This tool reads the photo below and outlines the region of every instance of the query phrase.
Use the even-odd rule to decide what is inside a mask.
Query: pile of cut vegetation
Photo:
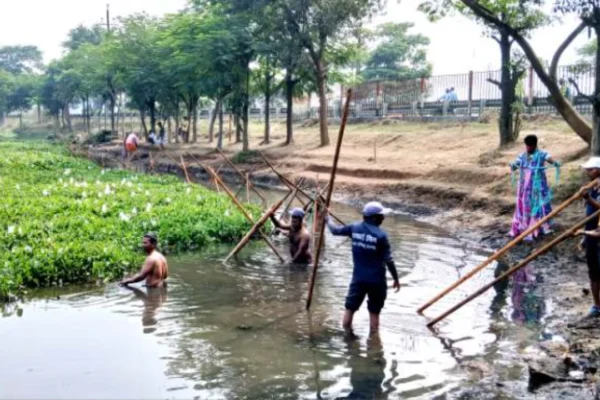
[[[127,272],[138,268],[142,255],[140,250],[141,236],[149,230],[159,234],[162,251],[192,251],[212,242],[232,242],[240,239],[251,226],[228,199],[200,186],[186,185],[174,177],[142,175],[116,170],[104,170],[86,160],[78,159],[69,155],[62,147],[33,142],[0,142],[0,186],[2,190],[0,213],[0,301],[6,301],[28,288],[79,283],[104,282],[119,279]],[[250,212],[256,217],[260,214],[259,208],[251,208]]]

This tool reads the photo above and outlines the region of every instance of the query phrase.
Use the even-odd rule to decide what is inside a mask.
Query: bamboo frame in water
[[[573,237],[574,233],[588,222],[600,216],[600,209],[591,215],[581,220],[562,234],[538,250],[537,250],[494,280],[463,300],[459,303],[442,314],[427,324],[428,327],[431,327],[447,317],[487,291],[499,282],[509,277],[535,259],[548,251],[553,247],[567,239]]]
[[[417,310],[420,314],[456,288],[503,255],[533,232],[565,209],[574,202],[582,198],[582,192],[597,185],[598,181],[595,180],[582,187],[578,192],[561,204],[549,214],[534,225],[529,228],[511,241],[471,271],[454,283],[445,289]]]

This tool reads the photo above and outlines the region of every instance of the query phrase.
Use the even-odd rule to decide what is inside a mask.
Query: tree
[[[320,119],[320,137],[322,146],[329,145],[328,124],[327,83],[329,70],[330,54],[335,51],[336,45],[343,41],[351,29],[353,25],[367,17],[382,5],[383,0],[278,0],[278,4],[283,8],[285,17],[293,30],[293,34],[298,36],[302,45],[307,51],[311,60],[317,85],[320,103],[319,113]]]
[[[12,75],[5,71],[0,69],[0,126],[4,125],[4,120],[5,116],[8,112],[8,97],[12,90],[13,80]]]
[[[456,10],[467,17],[475,19],[483,25],[485,29],[484,33],[498,43],[501,56],[501,75],[500,80],[488,79],[489,82],[500,88],[502,101],[499,122],[500,146],[504,146],[515,141],[518,136],[518,128],[520,124],[518,117],[519,104],[523,104],[516,97],[516,88],[526,71],[526,67],[521,54],[512,50],[514,41],[508,30],[482,19],[460,1],[438,1],[434,0],[422,3],[420,8],[433,18],[442,16],[450,10]],[[478,2],[487,9],[489,13],[504,24],[512,26],[515,31],[524,36],[528,35],[535,29],[549,22],[547,17],[539,7],[522,7],[522,0],[482,0]]]
[[[0,49],[0,68],[12,74],[32,73],[35,71],[40,69],[42,65],[42,53],[36,46],[6,46],[1,48]]]
[[[411,79],[430,76],[432,67],[427,60],[427,47],[430,42],[428,38],[419,34],[409,34],[409,30],[415,25],[411,23],[386,23],[377,27],[373,35],[378,44],[368,57],[365,70],[361,72],[365,80],[381,79],[387,80]]]
[[[591,149],[593,155],[600,155],[600,56],[600,25],[600,3],[597,1],[583,0],[556,0],[555,5],[555,9],[559,12],[565,14],[572,13],[577,15],[580,19],[582,25],[594,32],[595,38],[592,45],[588,45],[587,51],[593,61],[592,64],[595,75],[594,88],[592,94],[587,94],[582,92],[575,80],[571,79],[571,82],[575,87],[579,95],[588,100],[592,106],[593,112],[593,131],[591,141]],[[556,80],[556,71],[553,76]]]
[[[13,77],[11,88],[6,98],[7,112],[19,112],[20,129],[22,132],[23,128],[22,114],[30,109],[32,105],[32,101],[35,94],[35,76],[28,74],[21,74]]]
[[[500,19],[490,7],[489,1],[481,0],[460,0],[472,13],[483,21],[496,29],[505,31],[518,43],[531,65],[543,84],[547,87],[551,98],[557,110],[576,134],[582,138],[586,143],[591,144],[592,138],[592,127],[576,110],[561,92],[558,85],[557,74],[558,64],[563,53],[575,39],[586,27],[586,23],[582,21],[564,41],[558,48],[553,57],[549,70],[546,69],[525,35],[518,27]],[[520,0],[516,6],[521,10],[530,12],[540,6],[542,0]],[[502,3],[509,2],[514,0],[502,0]]]
[[[80,25],[75,28],[69,31],[67,40],[62,43],[63,47],[71,51],[75,51],[85,44],[98,45],[102,42],[104,31],[100,26],[96,25],[90,28],[86,27],[82,25]]]

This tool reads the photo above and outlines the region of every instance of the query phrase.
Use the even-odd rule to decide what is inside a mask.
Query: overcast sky
[[[0,25],[0,45],[28,44],[37,45],[43,52],[46,61],[59,57],[62,51],[61,44],[69,30],[79,24],[89,25],[104,22],[107,0],[4,0]],[[429,22],[416,8],[419,0],[405,0],[399,5],[396,0],[389,0],[387,11],[376,21],[414,22],[414,32],[422,33],[430,38],[429,60],[434,64],[434,74],[448,74],[465,72],[469,70],[481,71],[499,68],[499,56],[498,45],[492,40],[484,38],[480,26],[460,16],[445,19],[434,24]],[[175,12],[184,7],[186,0],[109,0],[111,11],[111,18],[144,11],[153,15]],[[575,18],[567,18],[560,23],[537,31],[532,40],[533,45],[541,58],[550,59],[556,48],[577,24]],[[587,35],[583,33],[563,57],[563,64],[575,61],[575,47],[587,42]]]

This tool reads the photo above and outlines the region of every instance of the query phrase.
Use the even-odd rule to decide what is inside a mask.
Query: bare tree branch
[[[576,90],[578,94],[578,96],[580,96],[584,98],[590,102],[593,106],[595,101],[594,96],[591,96],[587,95],[581,91],[577,83],[573,78],[569,78],[569,82],[573,85]]]
[[[558,65],[561,57],[564,52],[576,38],[586,27],[586,22],[582,21],[577,27],[565,40],[559,47],[555,53],[552,60],[549,72],[550,75],[555,82],[557,81],[557,75]]]
[[[499,87],[501,87],[501,83],[497,80],[491,78],[487,78],[487,81]]]

